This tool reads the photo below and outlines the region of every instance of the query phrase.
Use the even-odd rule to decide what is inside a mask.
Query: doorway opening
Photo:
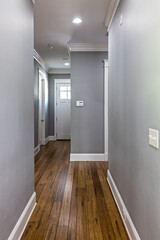
[[[104,148],[105,160],[108,161],[108,76],[109,78],[108,73],[109,68],[108,61],[109,60],[104,60]]]
[[[38,141],[40,146],[43,145],[45,145],[45,110],[46,96],[45,92],[46,86],[46,79],[45,74],[41,71],[39,69],[39,119],[38,124],[39,122],[38,133]]]
[[[54,103],[55,102],[54,120],[54,124],[55,136],[56,140],[70,140],[71,138],[71,123],[70,125],[71,119],[71,83],[70,79],[66,79],[56,80],[55,78],[54,83],[54,88],[55,92],[54,93],[55,99]]]

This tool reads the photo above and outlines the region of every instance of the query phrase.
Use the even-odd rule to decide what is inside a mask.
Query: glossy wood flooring
[[[24,240],[127,240],[128,238],[123,225],[106,180],[107,162],[69,162],[70,150],[70,141],[58,141],[56,142],[50,142],[45,146],[42,147],[40,153],[38,153],[35,159],[35,188],[37,195],[37,205],[34,211],[23,235],[21,239]]]

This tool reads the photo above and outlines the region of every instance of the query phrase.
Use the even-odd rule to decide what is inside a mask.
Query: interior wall
[[[11,1],[1,0],[0,15],[0,70],[1,78],[0,97],[1,95],[0,108],[1,115],[0,120],[0,152],[0,240],[6,240],[8,238],[34,191],[34,107],[34,101],[33,92],[34,90],[33,67],[33,6],[32,1],[24,0],[17,0]]]
[[[104,93],[103,95],[104,87],[104,77],[103,60],[108,58],[107,53],[105,52],[71,52],[71,90],[72,94],[71,107],[71,153],[104,153]],[[76,107],[76,100],[84,100],[84,107]]]
[[[120,4],[109,33],[109,169],[123,199],[138,232],[142,240],[160,240],[160,189],[159,185],[160,181],[160,151],[148,145],[148,140],[149,128],[160,130],[160,49],[159,45],[160,41],[160,16],[159,12],[160,6],[160,2],[155,0],[151,1],[147,0],[121,0]],[[123,17],[123,24],[120,25],[121,14]]]
[[[70,79],[70,74],[49,74],[49,136],[53,136],[55,135],[54,126],[54,79]]]
[[[49,86],[48,79],[48,73],[36,60],[35,58],[34,61],[34,147],[37,147],[38,145],[38,137],[39,119],[39,70],[43,72],[46,78],[46,92],[45,92],[47,96],[46,96],[48,100],[46,102],[48,103],[45,106],[45,137],[47,138],[49,135],[49,102],[48,91]]]

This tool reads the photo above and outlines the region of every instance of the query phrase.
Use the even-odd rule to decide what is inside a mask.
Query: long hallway
[[[24,240],[127,240],[128,238],[119,214],[115,204],[106,180],[107,172],[107,162],[69,162],[70,152],[70,141],[57,141],[55,142],[49,142],[46,146],[42,146],[40,151],[35,158],[35,189],[37,196],[37,204],[24,233],[21,239]]]

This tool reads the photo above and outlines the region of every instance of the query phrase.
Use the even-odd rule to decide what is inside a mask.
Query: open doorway
[[[42,71],[39,70],[39,119],[38,123],[39,121],[38,135],[38,139],[39,145],[45,145],[45,89],[46,85],[45,87],[46,80],[45,76]]]
[[[104,148],[105,160],[108,161],[108,76],[109,78],[108,73],[109,66],[108,64],[108,60],[104,60]]]
[[[71,128],[70,124],[71,120],[71,83],[69,79],[57,80],[55,78],[54,83],[55,94],[54,92],[55,99],[55,110],[54,114],[55,118],[54,119],[54,123],[55,135],[57,140],[70,140],[71,136]]]

